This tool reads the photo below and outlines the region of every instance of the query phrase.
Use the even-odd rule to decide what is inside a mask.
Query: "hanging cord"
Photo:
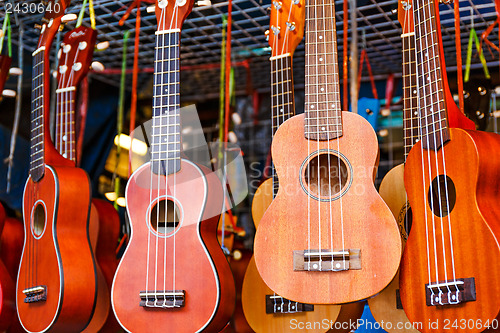
[[[7,179],[7,183],[6,194],[10,193],[11,185],[11,180],[14,157],[15,150],[18,130],[19,126],[22,102],[22,79],[23,75],[22,74],[18,76],[17,83],[17,90],[15,112],[13,127],[12,134],[11,132],[10,151],[9,156],[3,161],[8,164]],[[18,56],[18,64],[19,68],[23,69],[23,55],[24,49],[23,44],[24,28],[23,24],[19,21],[19,33]],[[11,33],[9,28],[9,43],[10,45],[10,38]],[[11,52],[9,45],[9,52]]]
[[[464,113],[464,99],[463,76],[463,69],[461,43],[460,20],[460,10],[459,12],[460,0],[455,0],[454,3],[455,28],[455,43],[456,47],[457,69],[457,78],[459,98],[459,107],[462,114]],[[439,13],[435,14],[439,16]]]
[[[343,25],[343,110],[346,111],[349,109],[348,104],[348,2],[349,1],[345,0],[343,4],[343,16],[344,20]]]
[[[366,61],[367,69],[368,71],[371,84],[372,92],[374,98],[378,100],[378,95],[375,83],[375,79],[374,78],[366,49],[366,42],[365,31],[363,28],[362,33],[362,42],[363,48],[361,54],[359,65],[358,77],[357,79],[358,83],[357,85],[358,93],[360,88],[363,68],[364,61]]]
[[[6,13],[5,16],[2,27],[2,35],[0,39],[0,54],[2,53],[5,36],[7,30],[7,36],[8,36],[7,40],[8,50],[8,57],[12,57],[11,36],[11,26],[10,17],[9,13]]]
[[[117,136],[119,141],[122,132],[123,117],[124,109],[125,89],[126,77],[127,55],[127,43],[130,33],[128,29],[124,34],[123,40],[122,63],[122,70],[120,82],[119,100],[117,118]],[[112,179],[112,184],[114,181],[114,186],[115,196],[114,205],[115,209],[118,209],[117,198],[118,200],[120,189],[120,177],[117,177],[117,171],[119,163],[119,159],[121,151],[121,147],[119,143],[116,146],[115,162],[115,166]]]
[[[466,68],[464,80],[465,83],[469,82],[470,78],[470,74],[472,58],[472,50],[474,41],[475,41],[476,49],[478,53],[480,61],[482,65],[485,76],[488,80],[491,78],[484,55],[477,33],[474,27],[474,22],[472,8],[471,11],[471,27],[467,51]]]

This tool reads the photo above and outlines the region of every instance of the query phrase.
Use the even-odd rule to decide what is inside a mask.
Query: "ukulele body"
[[[256,232],[255,245],[255,259],[260,275],[268,286],[281,296],[294,301],[313,304],[347,303],[364,299],[377,293],[389,284],[398,269],[401,253],[401,242],[398,228],[390,210],[380,197],[374,186],[374,177],[378,160],[378,145],[376,136],[369,123],[357,114],[343,112],[343,136],[335,140],[325,141],[306,140],[304,136],[304,115],[294,116],[281,125],[276,133],[272,146],[272,154],[280,184],[277,195],[264,215]],[[318,250],[328,251],[332,250],[336,253],[345,249],[359,251],[361,269],[351,269],[340,271],[320,271],[294,270],[293,251]],[[312,161],[318,154],[331,155],[330,169],[322,167],[315,169]],[[333,168],[341,163],[342,184],[341,189],[335,188],[325,194],[324,188],[338,181],[339,169]],[[320,183],[321,192],[317,190],[314,174]],[[311,181],[305,179],[309,173]],[[332,260],[322,261],[327,264]],[[310,166],[312,171],[306,172]],[[342,237],[345,241],[343,248]]]
[[[16,298],[18,315],[22,325],[27,331],[34,332],[52,331],[57,332],[80,332],[87,326],[95,308],[97,288],[95,266],[89,238],[90,188],[87,174],[81,169],[70,167],[51,167],[46,164],[44,177],[35,183],[29,176],[24,192],[23,207],[25,241],[19,269],[16,290]],[[26,303],[23,289],[46,285],[46,300]]]
[[[226,325],[234,309],[235,297],[234,283],[229,266],[217,240],[216,232],[223,201],[222,187],[217,176],[187,160],[182,159],[180,171],[167,177],[151,173],[150,163],[146,163],[136,170],[129,180],[126,191],[127,210],[130,220],[132,233],[128,246],[118,267],[112,286],[112,304],[116,317],[124,329],[129,332],[140,332],[146,330],[150,332],[163,332],[167,326],[170,332],[197,332],[203,330],[209,332],[218,332]],[[160,199],[165,199],[165,186],[169,199],[174,201],[180,212],[179,224],[173,232],[159,234],[154,230],[151,221],[151,211]],[[163,301],[158,301],[161,306],[140,306],[140,292],[181,290],[185,292],[184,306],[175,308],[162,308]]]
[[[420,141],[413,147],[408,157],[405,168],[405,183],[413,217],[412,230],[402,258],[400,277],[401,299],[406,313],[412,322],[424,322],[423,332],[479,332],[485,329],[477,327],[454,328],[450,325],[456,320],[467,320],[471,319],[491,322],[500,311],[500,253],[499,244],[495,236],[500,234],[500,211],[498,207],[498,190],[500,183],[497,171],[500,166],[500,160],[491,153],[500,150],[500,138],[496,134],[450,128],[451,139],[438,152],[422,150]],[[463,302],[457,305],[427,305],[425,284],[453,280],[452,257],[448,224],[451,224],[453,246],[455,274],[456,279],[474,278],[476,301]],[[456,200],[452,200],[453,194],[448,197],[451,213],[441,218],[434,214],[429,203],[428,193],[431,180],[437,178],[436,159],[439,166],[439,175],[443,175],[443,149],[449,188],[455,187]],[[439,328],[431,328],[426,325],[430,321],[439,321]],[[429,256],[427,254],[426,222],[429,230]],[[443,236],[447,263],[445,271],[443,256]],[[434,259],[436,251],[438,253],[437,266]],[[448,330],[443,326],[449,321]],[[439,274],[436,278],[436,265]],[[431,222],[434,217],[434,229]]]
[[[95,256],[98,265],[104,277],[107,288],[108,296],[108,309],[104,326],[100,329],[104,332],[116,332],[120,330],[120,326],[117,321],[114,315],[109,301],[113,279],[115,273],[119,262],[117,258],[116,250],[120,233],[120,220],[117,212],[111,203],[105,200],[92,198],[92,206],[96,208],[99,220],[98,225],[99,231],[96,245]]]
[[[327,319],[329,323],[333,323],[355,321],[361,317],[364,307],[364,302],[353,303],[341,305],[314,305],[314,311],[307,311],[294,313],[274,314],[270,314],[266,313],[265,299],[266,295],[274,295],[274,293],[265,283],[260,276],[255,263],[255,259],[253,255],[248,264],[243,281],[241,300],[244,313],[247,321],[255,332],[280,332],[290,330],[290,320],[296,320],[297,328],[293,331],[302,332],[326,332],[345,333],[350,331],[350,328],[342,329],[330,329],[331,327],[322,327],[317,329],[304,327],[303,329],[298,328],[300,323],[317,322]],[[273,179],[270,178],[264,181],[258,188],[255,193],[252,203],[252,215],[255,227],[257,228],[263,215],[273,200]]]
[[[418,333],[418,330],[410,328],[409,320],[402,308],[398,308],[397,304],[401,302],[396,295],[399,288],[399,271],[392,281],[384,290],[374,297],[367,299],[372,315],[377,321],[386,323],[391,322],[392,324],[391,328],[387,325],[383,328],[388,332]],[[390,170],[383,179],[380,185],[379,192],[381,196],[390,208],[398,224],[402,240],[404,245],[408,236],[408,232],[405,219],[407,219],[411,227],[411,210],[408,202],[404,185],[404,164],[400,164]],[[403,323],[403,327],[398,329],[398,323]]]

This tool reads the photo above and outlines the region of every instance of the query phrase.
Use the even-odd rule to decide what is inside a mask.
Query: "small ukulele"
[[[374,185],[374,178],[379,151],[376,135],[367,121],[355,113],[341,111],[340,102],[335,17],[335,9],[332,1],[316,0],[306,2],[306,91],[305,114],[295,116],[284,122],[276,132],[272,145],[272,154],[279,180],[279,189],[277,195],[265,213],[256,232],[255,245],[255,261],[261,277],[272,290],[289,300],[313,304],[334,304],[358,301],[374,295],[387,286],[397,272],[401,254],[401,242],[397,225],[389,209],[378,194]]]
[[[49,55],[53,39],[60,26],[61,18],[69,1],[49,2],[51,10],[46,12],[42,22],[41,31],[37,48],[33,53],[30,168],[23,199],[23,212],[25,232],[25,240],[17,280],[16,300],[18,315],[23,328],[28,332],[57,331],[72,332],[81,331],[87,327],[93,315],[96,303],[97,285],[96,269],[88,233],[91,192],[87,174],[57,152],[50,138],[49,127],[49,81],[50,76]]]
[[[412,0],[412,8],[414,21],[416,70],[417,76],[419,141],[415,143],[407,158],[404,173],[404,181],[412,211],[412,229],[404,251],[400,274],[400,294],[403,307],[410,321],[424,323],[421,332],[481,332],[487,328],[500,311],[500,248],[495,234],[499,236],[500,226],[498,222],[498,189],[500,181],[496,171],[500,166],[500,160],[496,158],[494,152],[500,149],[500,138],[497,134],[448,127],[437,33],[436,9],[434,3],[422,0]],[[433,326],[429,322],[439,322]],[[474,326],[464,324],[474,322]]]
[[[180,92],[180,30],[183,22],[191,10],[194,0],[161,0],[156,3],[157,28],[153,102],[153,123],[151,137],[151,160],[137,169],[130,178],[125,191],[127,210],[131,225],[131,239],[117,270],[112,286],[112,304],[116,317],[124,329],[130,332],[162,332],[166,330],[173,332],[217,332],[225,327],[234,309],[235,297],[235,288],[230,268],[217,240],[217,226],[223,202],[223,195],[221,183],[215,173],[181,157]]]

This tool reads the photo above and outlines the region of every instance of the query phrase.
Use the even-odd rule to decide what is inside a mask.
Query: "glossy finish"
[[[496,158],[494,153],[500,149],[500,136],[491,133],[450,129],[451,139],[439,152],[421,150],[420,142],[414,146],[407,160],[405,170],[405,184],[413,214],[413,225],[403,256],[400,275],[401,297],[405,311],[411,321],[425,322],[439,320],[440,324],[447,320],[475,320],[490,321],[498,315],[500,308],[500,251],[498,242],[493,233],[500,235],[500,211],[498,207],[498,197],[500,185],[498,174],[500,159]],[[474,277],[476,286],[477,300],[454,306],[426,306],[425,293],[425,284],[429,283],[428,256],[431,260],[430,275],[433,283],[437,273],[439,280],[445,280],[445,272],[450,280],[453,276],[449,224],[452,231],[454,268],[456,279]],[[440,218],[433,214],[427,201],[422,199],[427,196],[430,180],[443,173],[443,148],[447,175],[453,182],[456,189],[456,204],[448,217]],[[438,329],[431,329],[425,326],[422,332],[480,332],[483,328],[473,327],[445,330],[443,325]],[[431,229],[429,238],[432,245],[435,241],[438,251],[434,253],[434,246],[429,246],[429,256],[427,252],[426,222]],[[444,266],[442,236],[445,241],[447,267]],[[432,237],[432,217],[436,228],[436,238]],[[437,255],[438,273],[434,262]],[[444,225],[444,236],[441,231],[441,225]],[[439,167],[439,174],[436,168],[436,162]]]
[[[19,318],[24,328],[30,332],[41,332],[49,329],[60,332],[81,331],[87,326],[95,307],[96,289],[96,277],[93,257],[88,236],[88,230],[90,203],[90,190],[88,177],[83,170],[71,167],[46,167],[44,177],[36,184],[29,177],[25,188],[23,204],[23,211],[25,230],[25,239],[17,283],[16,299]],[[45,207],[45,228],[43,234],[37,240],[32,232],[32,210],[36,204],[43,203]],[[25,296],[22,292],[23,289],[39,285],[47,285],[47,300],[43,302],[24,303]]]
[[[126,331],[133,332],[141,332],[147,327],[148,331],[161,332],[167,327],[173,332],[196,332],[204,329],[208,332],[218,332],[224,327],[230,318],[234,309],[235,295],[234,283],[229,266],[216,238],[216,230],[223,199],[221,184],[215,174],[208,172],[183,159],[181,163],[181,171],[166,178],[151,173],[150,164],[146,163],[136,170],[129,180],[126,191],[127,210],[130,218],[132,233],[129,244],[116,272],[112,289],[112,300],[113,308],[119,322]],[[156,236],[150,227],[148,207],[159,198],[165,195],[165,183],[168,195],[174,197],[181,210],[181,221],[176,233],[169,237]],[[186,300],[184,307],[173,309],[161,309],[147,308],[139,306],[139,292],[146,290],[146,285],[148,290],[185,290]],[[159,191],[156,184],[161,184]],[[150,189],[152,183],[154,188]]]
[[[353,113],[343,112],[344,135],[338,139],[329,141],[309,141],[304,138],[303,129],[304,115],[298,115],[285,122],[277,131],[272,147],[272,153],[280,183],[278,194],[265,214],[257,230],[255,241],[255,260],[260,274],[270,288],[285,298],[305,303],[316,303],[325,304],[350,302],[365,299],[379,292],[390,283],[398,268],[401,254],[401,241],[396,223],[389,209],[376,192],[373,182],[378,156],[378,146],[376,136],[367,121]],[[344,183],[342,200],[320,202],[308,196],[301,186],[301,166],[308,155],[322,149],[339,150],[354,168],[348,173],[352,183],[347,191]],[[345,248],[361,249],[362,269],[339,272],[315,272],[293,271],[292,252],[296,250],[314,249],[319,247],[319,226],[321,226],[321,248],[326,249],[331,248],[331,242],[334,249],[342,248],[340,209],[341,201],[343,208],[343,219]],[[308,237],[308,221],[312,221],[310,232]],[[330,203],[334,214],[330,215]],[[341,288],[337,286],[349,286],[349,288]],[[308,203],[312,208],[308,210]]]

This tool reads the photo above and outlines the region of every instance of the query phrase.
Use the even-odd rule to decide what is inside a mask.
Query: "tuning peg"
[[[270,28],[271,30],[274,34],[274,35],[278,35],[280,32],[280,27],[271,26]]]
[[[64,14],[66,15],[62,16],[61,21],[63,23],[67,23],[78,19],[77,15],[73,13],[69,13],[71,14]]]
[[[233,121],[235,125],[240,125],[242,122],[241,116],[236,112],[232,113],[232,117],[231,115]]]
[[[238,140],[236,134],[232,131],[231,130],[228,134],[228,138],[229,142],[234,143],[236,143]]]
[[[109,41],[102,41],[104,42],[97,43],[96,48],[98,51],[102,51],[108,48],[109,46]]]
[[[58,71],[54,70],[55,71],[51,71],[53,72],[51,73],[53,77],[53,78],[57,78],[58,75]]]
[[[9,75],[18,76],[22,75],[23,72],[21,68],[15,67],[11,67],[9,70]]]
[[[155,11],[155,5],[150,5],[152,6],[148,6],[146,9],[147,13],[154,13]]]
[[[295,30],[295,22],[286,22],[286,25],[289,31],[291,31]]]
[[[4,89],[2,92],[2,96],[5,97],[16,97],[16,91],[9,89]]]
[[[35,24],[34,27],[35,29],[40,30],[42,29],[42,25],[38,24]]]
[[[103,64],[102,63],[97,61],[93,61],[91,65],[91,69],[97,72],[101,72],[104,71],[105,68]]]
[[[269,41],[269,36],[270,32],[271,31],[267,30],[265,32],[266,41]]]
[[[206,6],[210,6],[212,5],[210,0],[199,0],[197,3],[197,5],[201,7]]]

